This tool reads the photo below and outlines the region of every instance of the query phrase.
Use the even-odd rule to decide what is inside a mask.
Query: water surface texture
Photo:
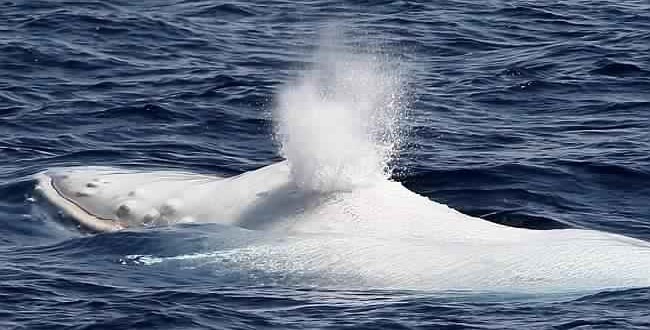
[[[224,176],[236,175],[283,159],[272,115],[287,86],[315,63],[324,39],[364,52],[376,49],[394,64],[381,70],[398,70],[400,90],[406,110],[399,112],[402,132],[382,142],[401,142],[391,162],[392,178],[420,194],[487,221],[538,230],[570,228],[596,229],[650,241],[650,3],[641,1],[316,1],[144,1],[5,1],[0,12],[0,320],[0,327],[10,329],[107,329],[111,328],[222,329],[352,328],[357,329],[511,329],[534,328],[559,329],[644,329],[650,326],[650,288],[601,289],[595,292],[512,293],[364,288],[352,280],[315,286],[310,273],[277,267],[275,272],[233,270],[223,265],[240,265],[245,256],[227,253],[231,247],[254,241],[276,239],[264,233],[208,223],[187,224],[101,234],[86,234],[34,197],[34,173],[58,166],[97,165],[146,170],[171,169]],[[289,151],[303,156],[294,143]]]

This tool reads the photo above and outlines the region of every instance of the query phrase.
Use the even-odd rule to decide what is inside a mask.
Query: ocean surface
[[[227,249],[231,229],[208,223],[185,224],[100,234],[86,233],[34,197],[34,174],[53,167],[99,165],[145,170],[171,169],[224,176],[235,175],[282,160],[273,111],[282,90],[319,60],[313,55],[324,47],[345,47],[390,58],[399,71],[402,99],[399,148],[389,162],[392,179],[426,197],[487,221],[538,230],[586,227],[650,241],[650,4],[646,1],[262,1],[3,1],[0,18],[0,329],[342,329],[647,329],[650,325],[650,288],[604,289],[592,292],[498,294],[467,291],[441,291],[313,285],[280,268],[278,274],[229,272],[204,261],[189,265],[176,257]],[[172,258],[170,262],[151,262],[154,257]]]

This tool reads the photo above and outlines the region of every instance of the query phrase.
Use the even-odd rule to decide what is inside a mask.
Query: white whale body
[[[213,222],[259,231],[267,231],[298,239],[270,243],[266,242],[230,251],[255,269],[320,272],[333,277],[342,274],[353,276],[369,286],[424,289],[543,290],[650,286],[650,246],[647,242],[618,235],[589,230],[571,229],[540,231],[508,227],[465,215],[410,191],[397,182],[384,179],[346,191],[314,192],[300,190],[291,180],[290,169],[285,161],[229,178],[170,171],[147,172],[103,167],[84,167],[52,169],[37,175],[37,192],[80,224],[95,231],[107,231],[186,222]]]

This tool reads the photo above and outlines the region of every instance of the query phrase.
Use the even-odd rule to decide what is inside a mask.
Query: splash
[[[326,40],[321,46],[314,58],[314,65],[293,83],[285,87],[279,94],[274,116],[277,122],[276,136],[281,144],[281,153],[289,162],[291,179],[302,190],[324,192],[349,190],[361,185],[368,185],[390,175],[389,163],[395,155],[402,139],[400,120],[407,106],[404,88],[403,69],[386,55],[379,52],[363,52]]]

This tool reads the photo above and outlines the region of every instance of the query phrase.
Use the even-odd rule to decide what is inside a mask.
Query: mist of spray
[[[324,192],[350,190],[359,185],[369,185],[390,175],[389,162],[395,155],[402,138],[400,127],[400,119],[407,105],[404,89],[403,69],[386,55],[378,52],[361,52],[334,42],[330,39],[324,41],[314,58],[314,64],[293,83],[285,86],[278,96],[274,115],[276,120],[276,137],[281,144],[281,153],[289,162],[291,178],[298,188],[309,191]]]

